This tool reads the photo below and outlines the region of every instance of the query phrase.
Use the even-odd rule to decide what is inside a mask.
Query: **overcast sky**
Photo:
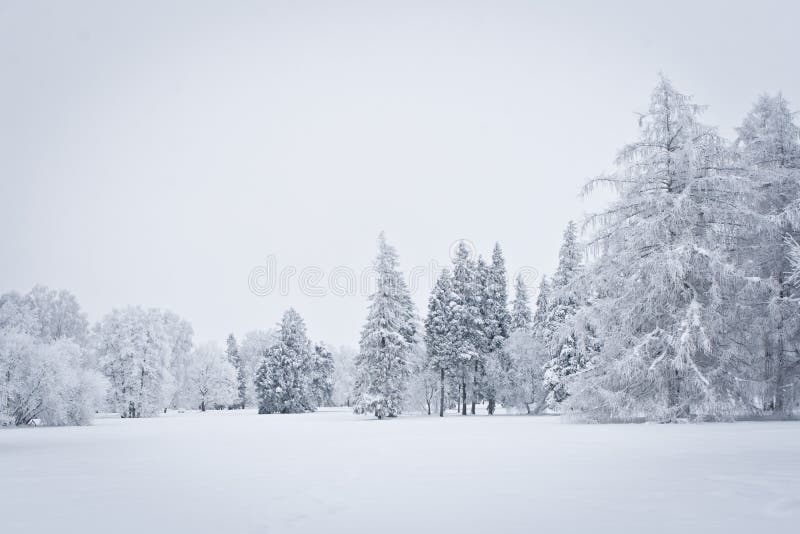
[[[255,1],[52,2],[0,0],[0,291],[27,291],[36,283],[72,290],[93,322],[115,307],[131,304],[171,309],[193,322],[198,342],[273,326],[284,309],[294,305],[306,319],[311,337],[335,344],[355,344],[366,312],[366,295],[335,296],[325,284],[332,271],[340,282],[370,265],[381,229],[398,250],[404,270],[446,264],[451,243],[464,237],[485,254],[500,240],[512,273],[526,266],[539,272],[552,272],[563,226],[593,207],[578,196],[584,179],[610,169],[617,149],[636,135],[636,111],[644,111],[659,70],[709,108],[705,118],[729,135],[760,92],[781,90],[800,109],[800,70],[795,62],[800,2],[588,2],[456,1],[351,2]],[[305,295],[295,274],[285,290],[259,296],[251,291],[249,278],[270,265],[279,270],[317,268],[325,297]],[[424,314],[428,282],[414,293]]]

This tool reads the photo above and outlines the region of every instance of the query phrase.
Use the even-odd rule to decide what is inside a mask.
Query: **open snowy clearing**
[[[408,416],[382,422],[353,415],[346,410],[324,410],[314,414],[260,416],[251,411],[174,414],[151,419],[100,419],[91,427],[0,430],[0,532],[11,533],[245,533],[421,533],[641,532],[787,532],[796,530],[800,516],[800,422],[681,425],[562,425],[556,417],[495,416],[447,417]]]

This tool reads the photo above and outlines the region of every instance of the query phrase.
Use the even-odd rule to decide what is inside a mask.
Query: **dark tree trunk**
[[[680,370],[668,368],[668,397],[667,399],[669,412],[671,413],[671,420],[674,421],[678,419],[688,417],[690,412],[689,406],[682,403],[681,399],[683,387],[683,377]]]
[[[782,338],[777,346],[779,351],[776,364],[775,375],[774,408],[774,413],[781,415],[788,413],[789,403],[786,402],[788,389],[786,382],[786,373],[785,350]]]
[[[495,406],[496,404],[494,399],[489,399],[487,408],[489,415],[493,415],[493,414],[495,410]]]
[[[445,399],[445,371],[443,367],[440,371],[440,397],[439,416],[443,417],[444,413]]]
[[[477,389],[478,362],[477,363],[477,359],[474,364],[473,386],[471,408],[471,415],[475,415],[476,411]]]
[[[462,375],[461,392],[461,405],[462,415],[467,416],[467,410],[466,387],[466,377]]]

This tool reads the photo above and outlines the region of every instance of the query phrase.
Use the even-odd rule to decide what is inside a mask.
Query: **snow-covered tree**
[[[427,358],[427,366],[439,378],[439,415],[443,417],[446,406],[445,398],[446,382],[446,374],[455,373],[461,363],[457,352],[458,342],[457,336],[458,332],[455,322],[455,315],[456,297],[453,292],[451,275],[449,269],[444,269],[439,276],[429,299],[427,315],[425,319],[425,342]]]
[[[499,392],[503,387],[510,369],[511,364],[503,349],[511,329],[511,316],[508,310],[507,283],[507,277],[504,258],[498,242],[493,249],[492,261],[487,270],[480,288],[481,292],[481,299],[480,303],[482,340],[484,344],[482,352],[484,353],[481,366],[480,387],[482,396],[488,401],[488,413],[493,415]]]
[[[525,330],[530,328],[532,319],[527,289],[521,273],[515,280],[515,295],[511,305],[511,316],[510,325],[512,331],[519,330]]]
[[[292,307],[284,313],[278,328],[275,344],[267,350],[256,374],[256,390],[260,414],[283,413],[298,413],[313,411],[316,407],[314,393],[311,386],[313,370],[313,349],[307,336],[305,321]]]
[[[606,210],[587,221],[596,229],[590,245],[598,257],[585,277],[591,284],[568,284],[574,288],[579,286],[592,297],[591,306],[583,306],[576,317],[595,325],[602,342],[589,367],[568,377],[571,395],[567,402],[571,409],[599,418],[641,416],[670,420],[694,413],[711,414],[731,408],[730,382],[734,380],[725,366],[730,353],[721,343],[733,325],[728,324],[730,295],[742,282],[730,260],[728,247],[732,235],[748,223],[748,208],[742,201],[750,195],[748,182],[731,169],[731,157],[718,133],[698,121],[701,109],[662,76],[652,95],[649,111],[640,118],[640,139],[620,150],[616,171],[589,182],[587,191],[600,184],[612,184],[619,196]],[[556,310],[565,297],[563,272],[554,277],[553,306]]]
[[[74,296],[65,291],[57,292],[37,285],[31,292],[23,296],[16,293],[8,293],[0,296],[0,425],[24,425],[36,420],[43,424],[56,425],[87,424],[102,400],[108,383],[94,370],[87,346],[87,322]]]
[[[316,406],[331,406],[333,403],[333,397],[334,375],[335,365],[332,353],[323,343],[317,343],[314,347],[312,366],[312,373],[311,386],[312,392]]]
[[[549,391],[544,388],[544,366],[548,361],[547,352],[530,329],[520,328],[512,332],[505,344],[504,349],[510,361],[510,369],[506,377],[504,395],[504,405],[523,409],[529,414],[539,409],[532,410],[531,406],[541,407],[544,402]]]
[[[440,378],[438,372],[429,365],[427,353],[424,343],[417,343],[413,346],[409,362],[410,373],[406,405],[430,415],[438,403],[436,398],[439,392]]]
[[[191,365],[190,357],[193,346],[193,330],[190,323],[173,312],[164,309],[160,313],[162,320],[164,333],[167,338],[170,349],[169,366],[173,384],[173,392],[171,406],[175,408],[190,408],[193,404],[194,389],[189,379],[189,369]]]
[[[27,333],[33,336],[37,334],[41,329],[38,323],[38,318],[35,311],[25,297],[16,292],[11,292],[0,295],[0,331],[13,331]]]
[[[547,318],[549,314],[550,288],[550,284],[546,275],[543,275],[540,282],[537,295],[536,306],[532,320],[532,328],[537,335],[544,341],[546,336]]]
[[[240,367],[246,387],[246,391],[243,401],[243,407],[258,405],[255,385],[257,371],[267,351],[276,341],[276,332],[271,330],[257,330],[246,333],[239,348]]]
[[[416,339],[416,315],[409,291],[398,266],[398,258],[395,249],[386,242],[385,235],[381,233],[378,240],[379,251],[374,266],[377,277],[375,292],[371,294],[367,320],[362,330],[359,353],[355,361],[356,372],[355,395],[355,412],[375,414],[379,419],[385,416],[393,417],[401,413],[404,394],[409,373],[409,357]]]
[[[479,286],[476,280],[478,273],[478,265],[470,258],[470,253],[464,242],[460,242],[457,247],[453,261],[452,289],[453,297],[453,337],[455,344],[455,353],[458,363],[458,373],[460,380],[461,411],[462,415],[467,415],[467,390],[470,376],[474,373],[481,359],[481,349],[487,345],[483,336]]]
[[[800,244],[795,240],[791,238],[787,238],[789,250],[787,251],[791,266],[789,281],[796,286],[800,286]]]
[[[193,398],[196,406],[203,412],[208,408],[215,408],[229,405],[236,401],[238,392],[238,387],[236,369],[224,351],[215,343],[207,343],[196,347],[191,356],[191,365],[189,371],[189,380],[193,389]]]
[[[114,310],[97,325],[95,339],[98,365],[110,382],[108,402],[111,408],[126,417],[154,416],[168,406],[175,390],[175,381],[170,369],[174,354],[176,336],[166,327],[173,321],[166,321],[164,313],[156,309],[145,310],[139,307],[129,307]]]
[[[762,216],[756,231],[739,241],[739,261],[752,277],[760,279],[751,296],[752,313],[741,319],[752,328],[737,330],[738,343],[746,344],[751,341],[751,350],[763,357],[763,362],[753,361],[753,370],[741,384],[753,384],[763,377],[765,388],[759,395],[763,400],[762,408],[780,413],[790,412],[792,405],[792,399],[800,374],[800,358],[796,348],[800,342],[800,307],[797,288],[790,281],[791,244],[800,236],[800,131],[786,100],[779,94],[761,96],[738,130],[737,146],[740,152],[742,163],[759,194],[753,197],[754,209]]]
[[[549,299],[547,303],[547,313],[541,332],[543,341],[549,352],[551,360],[546,364],[545,385],[552,392],[555,402],[562,402],[567,396],[566,377],[579,371],[586,363],[582,358],[583,353],[578,345],[578,340],[573,328],[574,318],[581,304],[581,296],[575,286],[575,282],[582,270],[580,249],[577,239],[577,226],[570,220],[564,232],[559,255],[558,265],[551,282]]]
[[[356,372],[354,362],[358,351],[353,347],[342,346],[333,351],[334,367],[333,404],[336,406],[345,406],[350,407],[353,402],[353,396]]]
[[[474,264],[473,285],[471,296],[477,315],[474,319],[473,342],[474,354],[467,373],[471,375],[470,400],[470,414],[475,415],[477,402],[485,396],[492,396],[492,408],[494,404],[494,397],[496,384],[488,380],[486,373],[492,351],[492,325],[493,303],[489,291],[491,274],[490,267],[480,255],[478,259]],[[491,375],[492,379],[498,379],[500,374],[495,372]],[[491,371],[497,371],[494,367]]]
[[[65,290],[56,291],[37,284],[29,293],[22,296],[14,292],[4,294],[0,299],[0,330],[10,330],[13,326],[18,331],[25,332],[42,342],[47,342],[62,339],[71,339],[81,346],[87,342],[88,332],[88,322],[74,295]]]
[[[48,425],[79,425],[89,423],[105,392],[106,383],[100,375],[86,366],[86,352],[72,339],[63,338],[49,342],[38,339],[27,333],[14,330],[0,332],[0,405],[0,424],[25,425],[35,420]]]
[[[247,390],[247,380],[245,372],[239,352],[239,346],[233,333],[230,333],[226,341],[226,355],[229,362],[233,365],[236,370],[237,386],[237,393],[234,408],[244,408],[246,400]]]

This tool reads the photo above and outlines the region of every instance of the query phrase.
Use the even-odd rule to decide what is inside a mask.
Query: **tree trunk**
[[[462,415],[465,416],[467,415],[467,410],[466,387],[466,377],[462,374],[461,395],[461,405]]]
[[[765,384],[769,384],[772,380],[772,366],[773,368],[771,349],[769,340],[765,334],[764,341],[764,374],[763,378]],[[774,391],[768,392],[766,386],[765,388],[762,403],[762,410],[771,412],[774,409],[775,401]]]
[[[445,371],[443,367],[440,371],[440,397],[439,416],[443,417],[444,413],[445,399]]]
[[[206,404],[204,400],[202,400],[200,406],[201,412],[205,412],[206,410]]]
[[[542,395],[537,403],[531,411],[529,407],[529,413],[532,413],[533,415],[537,415],[545,408],[549,394],[549,390],[543,388],[543,390],[540,395]]]
[[[478,364],[477,359],[474,364],[473,386],[471,408],[471,415],[475,415],[476,411],[477,389],[477,384]]]
[[[671,421],[675,421],[678,419],[688,417],[690,412],[689,406],[682,403],[681,398],[683,387],[683,379],[680,369],[668,368],[668,394],[667,402]]]
[[[775,376],[774,407],[774,414],[783,415],[789,412],[789,404],[787,401],[787,394],[788,388],[786,382],[786,362],[784,342],[781,336],[778,346],[778,354],[776,363]]]
[[[495,399],[489,399],[487,408],[489,415],[493,415],[495,410],[496,403]]]

